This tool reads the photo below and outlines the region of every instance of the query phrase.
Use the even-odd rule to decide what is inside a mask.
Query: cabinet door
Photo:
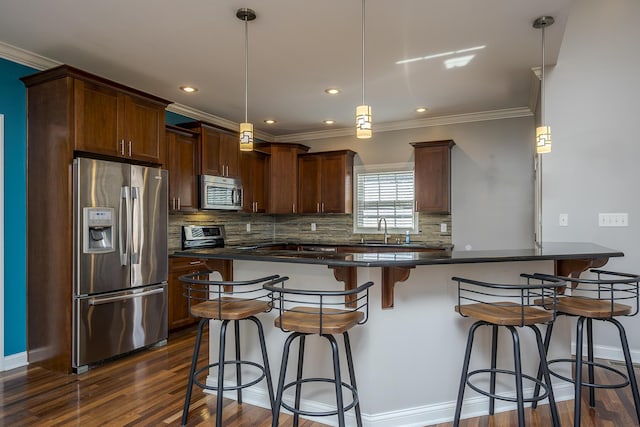
[[[339,155],[329,154],[322,157],[321,179],[322,193],[321,212],[326,213],[352,213],[352,175],[353,163],[352,156],[341,154]]]
[[[122,95],[125,101],[120,104],[124,106],[123,116],[124,118],[124,138],[126,145],[125,156],[139,160],[155,163],[159,163],[160,159],[160,148],[163,142],[164,134],[164,108],[143,99],[126,95]]]
[[[322,160],[321,156],[315,155],[305,155],[298,158],[299,177],[298,184],[298,203],[299,213],[318,213],[322,212],[322,175],[321,171],[322,165]]]
[[[203,126],[201,128],[201,174],[208,175],[223,175],[222,166],[220,156],[220,134],[217,130]]]
[[[239,158],[240,154],[239,145],[239,136],[225,133],[220,133],[220,158],[225,170],[223,172],[224,176],[232,177],[236,178],[240,177],[240,162]]]
[[[269,208],[267,212],[277,214],[284,214],[297,213],[297,149],[286,147],[277,147],[274,145],[271,149],[271,156],[270,161]]]
[[[184,291],[183,283],[178,279],[182,275],[206,270],[206,266],[202,260],[195,258],[170,258],[170,266],[168,286],[169,290],[168,294],[168,331],[196,323],[197,319],[191,316],[188,309],[189,303]]]
[[[243,187],[243,211],[251,213],[264,213],[266,210],[266,204],[268,192],[267,183],[267,177],[268,169],[267,165],[268,157],[266,154],[254,151],[249,152],[240,152],[240,162],[241,176]]]
[[[415,148],[415,183],[416,211],[420,212],[439,213],[450,213],[450,145],[444,144],[439,145],[418,147]]]
[[[74,119],[75,150],[114,156],[120,156],[124,153],[123,124],[119,119],[119,103],[123,100],[118,96],[118,92],[110,88],[79,80],[74,80]]]
[[[198,195],[197,178],[198,155],[197,148],[197,138],[173,132],[167,132],[168,152],[169,186],[169,209],[175,211],[192,211],[197,210]]]

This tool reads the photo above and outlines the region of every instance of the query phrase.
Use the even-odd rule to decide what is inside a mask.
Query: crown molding
[[[461,114],[394,122],[374,124],[374,133],[440,126],[492,120],[497,120],[533,116],[533,112],[527,107],[518,107],[516,108]],[[309,132],[275,136],[275,142],[295,142],[335,137],[354,136],[355,132],[354,128],[344,128],[327,131]]]
[[[532,86],[528,107],[523,107],[427,118],[375,124],[375,133],[383,132],[421,128],[465,123],[533,116],[535,110],[536,94],[533,102],[535,90]],[[0,58],[4,58],[17,63],[41,70],[50,68],[63,64],[43,56],[8,44],[0,41]],[[272,142],[297,142],[337,137],[354,136],[354,128],[346,128],[309,132],[295,133],[277,136],[264,132],[255,130],[255,138]],[[231,130],[238,129],[239,123],[178,103],[173,103],[168,106],[167,110],[193,119],[207,122]],[[533,75],[539,77],[539,67],[532,69]]]
[[[38,54],[22,49],[0,41],[0,57],[35,69],[42,70],[48,69],[63,64],[59,62]]]

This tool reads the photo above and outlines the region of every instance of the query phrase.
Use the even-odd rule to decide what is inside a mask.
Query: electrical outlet
[[[251,225],[252,224],[248,223],[246,225],[246,232],[251,232]]]
[[[560,214],[559,217],[559,226],[568,226],[568,214]]]
[[[311,223],[311,231],[316,231],[316,223]]]
[[[598,225],[601,227],[628,227],[628,213],[600,213],[598,216]]]
[[[440,232],[442,233],[446,233],[447,231],[447,224],[445,223],[441,223],[440,226]]]

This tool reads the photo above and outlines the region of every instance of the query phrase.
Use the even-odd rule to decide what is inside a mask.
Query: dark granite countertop
[[[363,253],[315,250],[300,250],[274,249],[274,244],[209,249],[181,250],[174,252],[173,256],[217,259],[314,264],[349,267],[404,267],[422,265],[521,261],[550,260],[592,259],[624,256],[623,252],[591,243],[554,242],[543,243],[542,247],[519,249],[461,251],[452,250],[426,251],[407,251],[406,246],[402,252],[388,251],[388,244],[385,252],[375,252],[373,248],[368,252]],[[316,246],[334,247],[339,245],[329,244]],[[347,244],[352,247],[357,244]]]

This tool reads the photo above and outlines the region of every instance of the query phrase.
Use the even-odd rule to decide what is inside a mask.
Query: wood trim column
[[[406,267],[381,267],[382,273],[381,272],[382,280],[382,308],[385,309],[394,307],[394,289],[397,282],[405,282],[409,277],[411,268],[412,270],[416,266],[408,266]]]
[[[357,267],[331,266],[327,267],[333,270],[335,279],[338,281],[344,282],[345,286],[344,287],[345,290],[352,290],[357,288]],[[355,308],[357,303],[356,304],[357,295],[348,295],[350,296],[345,296],[345,300],[347,307]]]

